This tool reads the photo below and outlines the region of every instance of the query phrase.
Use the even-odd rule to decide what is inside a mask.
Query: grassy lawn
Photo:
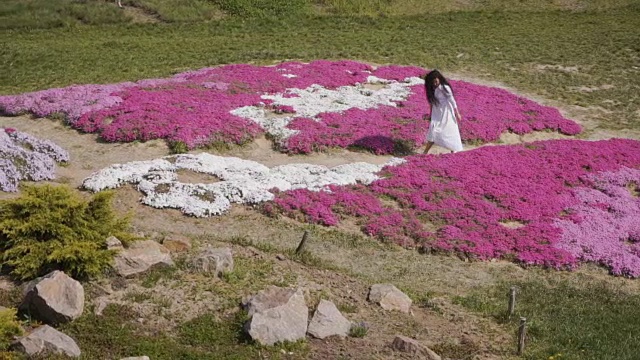
[[[271,63],[287,59],[305,60],[320,59],[352,59],[381,63],[412,64],[451,72],[468,73],[487,80],[498,80],[516,88],[571,105],[598,106],[611,111],[602,127],[613,129],[640,128],[640,67],[638,63],[640,56],[640,5],[606,11],[582,12],[553,11],[545,12],[460,12],[400,17],[295,16],[289,17],[230,18],[218,21],[115,25],[77,26],[28,30],[5,30],[0,32],[0,66],[6,71],[0,72],[0,93],[8,94],[69,85],[76,83],[105,83],[154,77],[162,77],[185,70],[228,63]]]
[[[591,283],[585,282],[585,286],[579,287],[566,281],[550,281],[547,285],[540,280],[513,284],[504,284],[488,289],[484,289],[466,297],[457,298],[457,302],[469,308],[494,318],[516,333],[520,316],[527,317],[529,325],[524,359],[563,359],[568,360],[633,359],[637,358],[640,335],[636,329],[640,320],[640,295],[625,293],[606,283]],[[516,303],[516,313],[511,321],[506,320],[507,296],[511,285],[515,285],[519,288]]]

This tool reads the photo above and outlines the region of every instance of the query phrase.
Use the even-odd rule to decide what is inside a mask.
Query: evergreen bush
[[[116,217],[111,206],[112,192],[100,192],[87,201],[78,193],[65,186],[31,186],[23,186],[23,194],[19,198],[0,201],[0,251],[1,257],[0,270],[22,280],[29,280],[55,270],[61,270],[76,278],[84,278],[96,276],[109,268],[115,252],[107,249],[105,240],[110,236],[115,236],[124,243],[133,240],[134,236],[127,231],[129,227],[129,217]]]
[[[9,346],[12,341],[14,336],[22,335],[23,331],[19,323],[16,319],[16,309],[0,309],[0,358],[2,358],[4,351],[8,349]]]

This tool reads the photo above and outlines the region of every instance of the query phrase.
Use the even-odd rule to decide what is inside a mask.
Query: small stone
[[[410,354],[418,358],[428,360],[441,360],[441,357],[427,347],[421,344],[416,340],[400,335],[396,335],[391,345],[392,349],[402,352]]]
[[[192,259],[191,263],[191,267],[194,271],[198,272],[211,273],[218,276],[225,272],[229,272],[233,271],[234,262],[232,252],[230,248],[215,248],[207,247],[202,252]]]
[[[391,284],[376,284],[371,287],[368,298],[371,301],[379,304],[384,310],[397,310],[405,313],[409,313],[412,301],[408,296]]]
[[[114,261],[114,267],[117,273],[124,277],[131,277],[145,272],[155,268],[172,266],[174,265],[169,252],[165,247],[152,240],[134,242],[129,248],[122,251],[115,256]]]
[[[147,356],[140,356],[138,357],[128,357],[120,359],[121,360],[149,360],[151,359]]]
[[[108,305],[109,303],[107,299],[105,298],[98,298],[93,302],[95,303],[94,312],[95,315],[101,316],[104,310]]]
[[[334,303],[325,300],[321,300],[308,327],[308,333],[313,336],[320,339],[324,339],[330,336],[338,336],[343,338],[347,336],[351,327],[351,322],[344,317],[337,308]]]
[[[286,257],[285,256],[281,254],[277,254],[276,257],[277,260],[282,261],[286,260]]]
[[[289,289],[272,286],[247,299],[243,304],[248,313],[251,318],[245,325],[245,331],[257,342],[263,345],[272,345],[278,342],[291,341],[296,341],[304,338],[307,331],[308,309],[306,305],[302,289]]]
[[[72,357],[79,357],[81,352],[75,341],[70,337],[47,325],[44,325],[36,329],[26,336],[21,338],[10,346],[15,350],[23,353],[29,356],[29,357],[51,353],[62,354]]]
[[[107,249],[112,250],[123,250],[124,248],[122,242],[114,236],[109,236],[106,240]]]

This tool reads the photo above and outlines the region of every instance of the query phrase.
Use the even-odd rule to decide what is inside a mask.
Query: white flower
[[[232,203],[243,204],[253,204],[271,200],[275,197],[270,189],[285,191],[295,189],[308,189],[314,191],[326,191],[328,185],[346,185],[359,183],[368,184],[378,179],[376,173],[388,164],[399,164],[405,160],[393,158],[387,164],[377,165],[361,162],[341,165],[331,168],[319,165],[299,163],[277,166],[271,169],[257,162],[233,157],[224,157],[203,153],[195,155],[189,154],[174,155],[150,161],[137,161],[124,164],[117,164],[94,173],[82,182],[85,188],[94,191],[117,187],[127,183],[137,185],[138,190],[145,194],[141,203],[158,208],[176,208],[186,214],[198,217],[220,215],[229,209]],[[180,168],[215,176],[221,180],[217,182],[192,184],[180,182],[176,173]]]

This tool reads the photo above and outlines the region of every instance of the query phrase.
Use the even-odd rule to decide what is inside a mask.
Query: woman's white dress
[[[455,116],[455,109],[457,109],[457,105],[450,87],[446,85],[440,85],[435,90],[435,96],[438,101],[438,105],[432,105],[431,120],[427,137],[427,141],[432,142],[439,146],[446,148],[455,152],[462,151],[463,149],[458,125]]]

